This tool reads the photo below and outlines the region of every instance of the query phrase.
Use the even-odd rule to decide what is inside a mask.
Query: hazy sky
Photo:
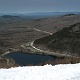
[[[8,13],[24,13],[39,12],[57,12],[55,11],[59,12],[62,11],[60,12],[68,11],[72,12],[70,11],[76,11],[80,12],[80,0],[0,0],[0,13],[5,13],[3,12]]]

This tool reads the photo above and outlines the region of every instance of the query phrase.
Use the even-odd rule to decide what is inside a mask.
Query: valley
[[[51,46],[50,44],[52,44],[51,42],[54,42],[54,40],[51,40],[51,41],[49,45],[48,44],[49,47],[46,46],[47,42],[46,44],[46,41],[51,39],[45,37],[50,36],[52,36],[56,34],[60,31],[64,29],[65,27],[66,29],[70,26],[74,24],[76,24],[80,22],[80,15],[74,14],[68,15],[67,13],[67,15],[48,17],[43,18],[31,19],[28,20],[27,18],[24,18],[16,16],[1,16],[0,19],[0,55],[4,55],[7,51],[8,53],[17,52],[25,52],[34,53],[39,54],[37,53],[44,55],[44,54],[47,55],[51,55],[59,57],[65,57],[66,55],[71,56],[76,56],[69,53],[68,55],[65,51],[63,54],[63,52],[56,49],[56,47],[53,51]],[[38,40],[38,39],[42,39],[40,38],[45,39],[45,41],[41,40],[43,41],[40,40],[41,43],[37,44],[39,43],[35,44],[36,43],[35,41],[31,50],[31,48],[29,44],[27,44],[27,43]],[[28,46],[27,49],[23,48],[23,47],[27,46]],[[33,47],[37,48],[37,50],[33,49]],[[56,39],[58,37],[57,35]],[[45,44],[42,43],[45,42]],[[62,33],[65,34],[67,33]],[[44,50],[42,51],[39,50]],[[59,56],[56,55],[58,54]],[[61,56],[62,55],[64,56]]]

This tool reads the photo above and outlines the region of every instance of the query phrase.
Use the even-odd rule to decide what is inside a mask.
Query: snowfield
[[[76,64],[64,64],[52,66],[52,65],[37,66],[33,66],[27,67],[29,66],[23,67],[19,67],[7,69],[0,69],[0,80],[80,80],[80,63]]]

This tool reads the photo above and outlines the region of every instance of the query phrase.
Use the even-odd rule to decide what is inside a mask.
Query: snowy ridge
[[[0,80],[80,80],[80,63],[76,64],[64,64],[52,66],[52,65],[37,66],[31,66],[29,67],[30,66],[23,67],[19,67],[7,69],[0,69]]]

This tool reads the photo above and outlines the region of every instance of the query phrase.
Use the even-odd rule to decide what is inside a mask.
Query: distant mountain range
[[[37,12],[33,13],[22,13],[24,14],[20,13],[0,13],[0,16],[6,15],[10,15],[15,16],[13,15],[20,16],[55,16],[59,15],[72,14],[80,14],[80,12]]]
[[[36,13],[29,13],[26,15],[33,16],[43,16],[41,15],[48,16],[56,16],[68,14],[80,14],[80,12],[38,12]]]
[[[36,12],[34,13],[23,13],[25,14],[17,13],[0,13],[0,17],[4,18],[9,19],[18,19],[23,18],[29,20],[35,19],[44,18],[52,17],[61,16],[69,14],[78,14],[79,16],[80,12]],[[1,19],[2,18],[0,18],[0,19]]]

